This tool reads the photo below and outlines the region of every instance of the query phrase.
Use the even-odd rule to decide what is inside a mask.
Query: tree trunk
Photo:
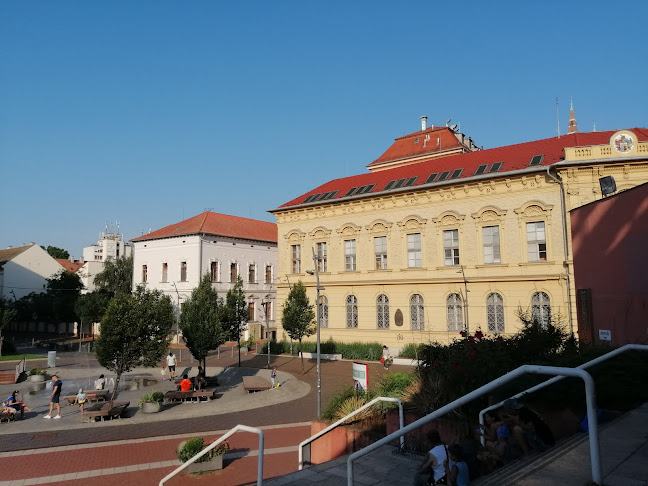
[[[304,369],[303,354],[302,342],[300,338],[299,340],[299,350],[301,358],[301,373],[303,376],[304,372]]]
[[[2,355],[2,347],[4,338],[0,333],[0,358]]]
[[[241,367],[241,353],[240,349],[241,349],[240,335],[239,333],[238,344],[238,367]]]
[[[115,384],[111,397],[110,402],[110,406],[112,407],[118,388],[119,385],[122,372],[120,371],[119,370],[116,377]]]

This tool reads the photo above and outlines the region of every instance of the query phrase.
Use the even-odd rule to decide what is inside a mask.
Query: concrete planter
[[[223,469],[223,455],[217,455],[208,461],[190,464],[185,470],[188,473],[196,473]]]
[[[33,375],[29,375],[29,381],[32,382],[38,383],[46,381],[45,380],[45,375],[37,374]]]
[[[141,407],[143,413],[155,413],[159,412],[161,407],[159,402],[144,402]]]

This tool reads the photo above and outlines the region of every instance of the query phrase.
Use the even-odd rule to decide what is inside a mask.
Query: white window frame
[[[291,260],[292,264],[291,269],[293,274],[301,274],[301,244],[296,244],[291,246]]]
[[[350,329],[358,329],[358,301],[356,295],[348,295],[346,298],[346,327]]]
[[[482,238],[483,246],[484,264],[501,264],[500,228],[498,224],[491,226],[486,226],[482,227]]]
[[[424,311],[424,299],[422,295],[418,294],[413,294],[410,298],[410,326],[411,330],[416,331],[420,331],[424,330],[424,324],[425,320]]]
[[[162,266],[161,276],[162,275],[161,281],[162,283],[166,283],[168,280],[168,263],[163,261]]]
[[[422,268],[422,256],[421,243],[422,239],[421,237],[421,233],[411,233],[407,235],[407,242],[408,264],[408,268]]]
[[[459,230],[456,229],[443,230],[444,261],[445,266],[460,266],[459,247]]]
[[[387,295],[382,294],[377,297],[376,302],[377,329],[389,329],[390,325],[389,304],[389,299]]]
[[[527,252],[529,262],[547,262],[547,250],[546,225],[545,221],[526,222]]]
[[[324,295],[320,295],[319,307],[320,325],[321,328],[328,328],[328,298]]]
[[[258,283],[257,274],[257,264],[255,263],[248,263],[248,283],[253,284],[254,284]],[[252,274],[253,280],[249,279],[251,274]]]
[[[357,267],[356,239],[350,239],[348,240],[344,240],[345,262],[345,271],[356,271]]]
[[[385,236],[378,236],[374,238],[375,265],[375,270],[384,270],[388,268],[387,237]]]
[[[551,320],[551,304],[549,295],[545,292],[536,292],[532,295],[531,302],[531,314],[532,318],[537,317],[542,327],[545,329]]]
[[[463,299],[459,293],[452,293],[446,298],[447,324],[448,331],[453,332],[459,332],[464,329],[463,318]]]
[[[488,332],[495,333],[505,333],[505,323],[503,299],[502,295],[496,292],[488,294],[486,301],[487,313],[487,322]]]
[[[327,260],[327,242],[317,242],[316,245],[316,253],[318,269],[318,273],[325,273],[328,271]]]
[[[221,281],[220,280],[220,262],[218,261],[211,261],[210,264],[210,280],[212,283]]]

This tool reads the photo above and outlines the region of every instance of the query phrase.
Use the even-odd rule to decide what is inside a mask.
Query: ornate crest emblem
[[[620,134],[614,138],[613,142],[614,148],[617,152],[622,153],[626,153],[631,151],[634,147],[634,143],[632,138],[625,134]]]

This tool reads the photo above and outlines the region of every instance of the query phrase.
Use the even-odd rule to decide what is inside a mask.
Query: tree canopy
[[[222,320],[228,339],[237,340],[239,347],[239,367],[241,363],[240,356],[240,341],[242,333],[245,331],[249,313],[243,289],[243,283],[242,279],[239,275],[235,286],[227,292],[225,303],[222,313]]]
[[[96,355],[100,365],[117,374],[113,398],[114,398],[122,373],[127,372],[138,366],[153,367],[157,365],[167,351],[174,320],[174,311],[170,298],[159,291],[150,291],[139,286],[134,293],[118,293],[110,302],[101,322],[101,334],[96,343]]]
[[[94,283],[97,288],[108,292],[112,295],[119,293],[130,293],[133,285],[133,257],[122,257],[115,260],[108,260],[105,262],[104,269],[95,276]]]
[[[82,323],[89,324],[96,323],[101,321],[111,299],[111,295],[108,291],[99,290],[89,293],[80,295],[75,304],[75,310]]]
[[[51,309],[51,316],[55,322],[75,322],[78,318],[75,308],[76,303],[84,286],[78,274],[66,270],[62,270],[51,278],[47,279],[47,295]]]
[[[2,346],[4,338],[2,332],[7,325],[8,325],[13,321],[17,314],[17,312],[8,301],[1,297],[0,298],[0,356],[2,356]]]
[[[69,259],[70,255],[69,252],[63,249],[57,247],[51,246],[46,246],[48,247],[41,246],[52,258],[65,259]]]
[[[223,327],[221,320],[223,312],[223,301],[218,297],[217,293],[213,288],[209,274],[205,274],[201,280],[199,286],[194,289],[190,298],[183,305],[179,325],[182,332],[184,341],[194,357],[203,363],[203,367],[206,368],[206,358],[209,351],[216,349],[227,339],[227,332]]]
[[[314,321],[315,317],[315,313],[306,293],[306,289],[302,282],[298,281],[292,288],[289,293],[286,301],[284,307],[282,319],[282,326],[290,338],[299,342],[302,365],[302,373],[304,372],[302,347],[301,345],[303,337],[307,337],[315,333],[316,329]]]

